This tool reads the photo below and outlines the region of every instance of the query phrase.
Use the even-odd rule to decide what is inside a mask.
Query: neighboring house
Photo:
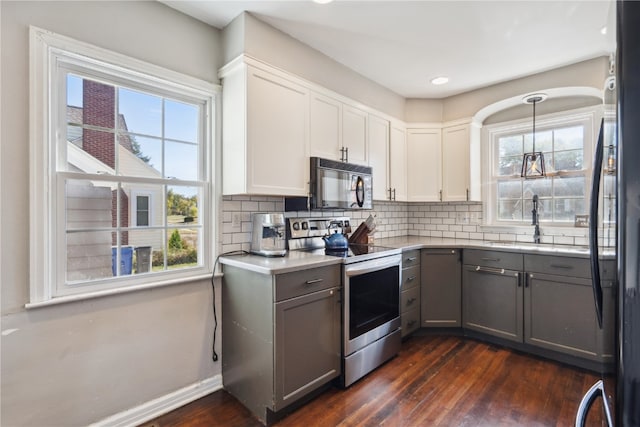
[[[118,137],[117,152],[118,170],[128,175],[154,178],[161,177],[161,173],[136,154],[134,136],[129,134],[124,116],[120,115],[116,123],[114,110],[115,92],[114,87],[83,79],[83,108],[67,105],[67,156],[70,170],[111,175],[115,175],[116,153],[114,139]],[[137,183],[122,186],[120,193],[120,226],[136,228],[121,234],[120,246],[151,247],[153,252],[162,249],[162,233],[152,232],[145,228],[162,219],[153,217],[162,213],[163,196],[156,186]],[[92,227],[104,229],[118,226],[117,187],[105,185],[102,181],[67,183],[67,225],[85,228],[90,221]],[[76,242],[68,241],[68,279],[72,281],[107,276],[112,268],[112,254],[110,246],[117,246],[115,234],[110,231],[97,231],[88,239],[86,234]],[[102,131],[93,128],[98,126],[107,129],[117,129],[117,133]],[[73,233],[67,239],[74,240]]]

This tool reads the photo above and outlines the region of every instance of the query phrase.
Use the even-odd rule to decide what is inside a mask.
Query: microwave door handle
[[[598,139],[595,150],[595,157],[592,174],[592,182],[590,206],[589,237],[590,258],[592,282],[597,319],[599,327],[602,328],[603,308],[603,293],[600,278],[598,238],[598,215],[599,193],[602,169],[603,157],[603,137],[604,118],[601,123]]]
[[[356,199],[358,207],[363,207],[365,195],[364,185],[364,181],[361,176],[357,176],[356,189]]]

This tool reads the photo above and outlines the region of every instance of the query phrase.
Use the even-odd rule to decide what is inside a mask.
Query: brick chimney
[[[115,87],[106,85],[86,79],[83,79],[83,123],[86,125],[98,126],[110,129],[115,129]],[[115,134],[111,132],[106,132],[84,129],[83,134],[83,150],[112,168],[115,168]]]

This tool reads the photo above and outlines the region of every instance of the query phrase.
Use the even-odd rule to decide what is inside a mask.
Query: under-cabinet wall
[[[404,202],[374,201],[374,209],[358,211],[334,211],[324,212],[314,211],[286,212],[287,217],[316,216],[350,216],[355,228],[371,214],[376,216],[377,227],[374,235],[376,239],[406,236],[415,236],[477,240],[530,242],[532,238],[533,230],[525,227],[516,232],[503,232],[494,227],[482,226],[482,203],[476,202]],[[243,196],[224,196],[222,201],[221,248],[222,252],[244,249],[249,250],[251,239],[251,212],[284,212],[284,202],[282,197],[260,196]],[[586,229],[580,228],[556,230],[542,227],[542,238],[544,243],[570,245],[588,245]],[[234,223],[233,218],[239,219],[239,223]]]

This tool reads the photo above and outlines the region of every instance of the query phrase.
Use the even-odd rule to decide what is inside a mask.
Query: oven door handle
[[[390,267],[396,266],[400,267],[401,262],[401,258],[398,254],[397,256],[385,257],[380,258],[361,262],[352,264],[345,267],[345,273],[347,277],[360,275],[384,269]]]

